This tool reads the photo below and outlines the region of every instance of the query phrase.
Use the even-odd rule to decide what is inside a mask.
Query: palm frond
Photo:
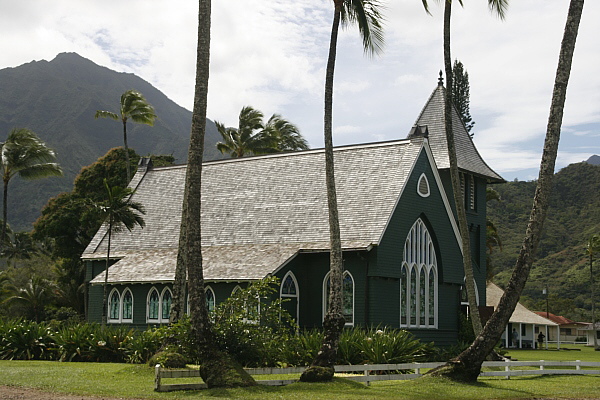
[[[506,12],[508,8],[508,0],[488,0],[488,6],[491,12],[495,13],[501,20],[505,19]]]
[[[116,113],[108,111],[98,110],[97,110],[94,117],[95,119],[102,118],[109,118],[115,120],[119,120],[120,118]]]
[[[383,49],[384,43],[383,25],[384,19],[382,12],[384,7],[379,0],[346,0],[342,8],[341,17],[342,26],[346,27],[350,23],[357,22],[363,43],[363,48],[366,54],[373,56],[381,53]]]

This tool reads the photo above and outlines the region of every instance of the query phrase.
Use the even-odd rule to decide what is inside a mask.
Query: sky
[[[504,22],[490,12],[485,0],[463,0],[464,8],[454,5],[452,21],[452,57],[461,61],[469,74],[471,115],[475,122],[474,141],[485,161],[508,181],[537,179],[560,46],[568,8],[569,0],[512,0]],[[224,0],[212,2],[211,53],[208,118],[236,127],[240,109],[248,104],[262,111],[267,118],[276,112],[295,124],[313,148],[323,147],[323,107],[325,70],[333,12],[332,0]],[[191,110],[193,102],[197,29],[197,2],[189,0],[102,0],[0,0],[0,68],[14,67],[36,60],[51,60],[61,52],[74,52],[112,70],[134,73],[152,84],[181,106]],[[425,12],[420,0],[382,0],[385,6],[385,46],[382,55],[371,57],[364,54],[357,27],[349,26],[340,33],[335,74],[333,123],[335,145],[372,142],[405,138],[437,83],[439,71],[443,68],[442,36],[443,12],[440,2],[429,0],[431,16]],[[568,90],[556,169],[600,153],[600,1],[587,1],[584,7]]]

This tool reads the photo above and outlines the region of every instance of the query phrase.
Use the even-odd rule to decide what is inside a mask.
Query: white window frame
[[[107,321],[110,323],[121,323],[122,309],[121,311],[122,303],[122,299],[121,294],[117,288],[116,287],[111,290],[111,291],[108,297],[107,312]],[[113,296],[116,292],[118,300],[118,315],[115,319],[111,315],[111,311],[113,303]]]
[[[438,329],[438,309],[439,275],[437,268],[437,256],[431,235],[423,221],[419,217],[410,230],[404,244],[403,259],[400,268],[401,273],[403,265],[406,269],[406,283],[399,279],[399,307],[402,307],[402,285],[406,285],[406,309],[400,309],[399,320],[400,326],[404,328]],[[421,274],[424,274],[424,281],[423,295],[425,296],[424,303],[421,302]],[[432,300],[434,308],[433,324],[430,323],[430,308]],[[414,277],[415,285],[414,300],[411,291],[411,281]],[[430,288],[433,283],[433,300],[430,295]],[[402,314],[406,314],[406,322],[402,323]],[[430,282],[430,274],[432,270],[434,282]],[[414,321],[410,320],[413,310],[415,315]],[[421,323],[421,315],[423,315],[425,323]],[[422,312],[421,306],[425,308]]]
[[[216,307],[216,298],[214,290],[209,286],[206,286],[205,289],[205,296],[209,293],[213,294],[212,295],[213,301],[213,309],[211,310],[208,303],[208,297],[207,300],[207,306],[209,313],[213,313]]]
[[[135,300],[133,294],[133,293],[129,288],[125,288],[122,293],[121,295],[121,299],[120,314],[121,322],[126,323],[133,323],[134,305]],[[125,302],[124,304],[125,295],[130,292],[131,298],[131,318],[125,318],[124,315],[124,309],[123,309]]]
[[[297,280],[294,273],[292,271],[288,271],[284,276],[281,281],[280,290],[280,298],[296,298],[296,324],[298,325],[300,324],[299,319],[300,316],[299,311],[300,300],[299,287]],[[284,294],[283,291],[284,284],[289,276],[292,280],[296,289],[296,294],[293,295],[289,294]]]
[[[171,307],[172,305],[172,301],[173,297],[172,292],[170,288],[166,287],[160,293],[154,285],[148,292],[146,304],[146,323],[169,323],[169,317],[165,318],[162,317],[163,299],[164,296],[167,291],[171,294]],[[155,291],[158,295],[158,318],[154,319],[154,318],[150,319],[150,298],[153,291]]]
[[[417,192],[420,196],[425,198],[430,196],[430,188],[428,180],[425,174],[426,173],[422,173],[419,178],[418,180],[417,187]],[[421,192],[421,187],[422,181],[424,181],[426,186],[426,192],[424,193]]]
[[[349,276],[352,282],[352,318],[350,322],[345,322],[345,326],[354,326],[355,320],[355,292],[356,288],[355,281],[352,274],[349,271],[345,270],[342,276],[342,289],[343,291],[344,280],[346,276]],[[322,294],[323,298],[322,305],[323,305],[322,312],[322,320],[324,320],[327,313],[328,304],[329,298],[328,300],[327,285],[331,272],[329,271],[325,276],[323,281]],[[343,299],[342,300],[342,309],[343,307]],[[343,297],[343,292],[341,296]]]

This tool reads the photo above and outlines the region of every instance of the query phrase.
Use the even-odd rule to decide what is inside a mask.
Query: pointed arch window
[[[170,311],[172,300],[172,293],[170,289],[165,287],[160,295],[156,288],[152,287],[149,292],[147,300],[147,322],[152,323],[169,323]]]
[[[281,284],[280,291],[280,299],[285,300],[282,304],[282,308],[288,312],[291,317],[295,320],[296,324],[299,324],[299,289],[297,281],[295,276],[292,271],[288,271],[284,277]]]
[[[118,290],[116,288],[111,291],[109,298],[108,310],[109,308],[109,320],[112,322],[120,322],[120,316],[121,298]]]
[[[342,278],[342,313],[344,317],[346,326],[354,326],[354,280],[352,274],[348,271],[344,271]],[[324,279],[323,298],[323,319],[327,313],[330,290],[330,272],[328,272]]]
[[[172,300],[172,294],[170,290],[171,289],[165,288],[163,291],[161,298],[161,320],[168,322],[169,320],[170,311]]]
[[[133,296],[131,290],[127,288],[124,291],[122,297],[122,322],[132,322],[133,318]]]
[[[430,189],[427,177],[424,173],[422,173],[419,178],[418,182],[417,189],[418,194],[422,197],[428,197],[430,194]]]
[[[209,286],[205,287],[205,291],[207,306],[209,313],[210,313],[214,312],[215,308],[215,295],[213,289]]]
[[[400,327],[437,328],[438,314],[438,284],[437,259],[431,235],[422,220],[418,219],[411,228],[405,241],[400,274]]]

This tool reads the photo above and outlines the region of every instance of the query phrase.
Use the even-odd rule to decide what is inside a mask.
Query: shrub
[[[154,366],[158,364],[165,368],[185,368],[189,361],[181,354],[174,352],[166,351],[162,351],[157,353],[150,358],[148,362],[149,366]]]
[[[4,321],[0,327],[0,359],[15,360],[50,360],[54,358],[53,350],[55,347],[52,335],[52,331],[47,324],[21,320],[12,320],[10,321]]]
[[[158,352],[163,342],[167,330],[162,328],[152,328],[145,331],[137,332],[131,337],[126,346],[127,348],[127,361],[131,363],[136,363],[143,364],[148,362],[152,356]]]

